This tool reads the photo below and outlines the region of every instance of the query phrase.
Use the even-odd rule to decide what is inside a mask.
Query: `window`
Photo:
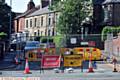
[[[52,36],[56,35],[55,34],[54,28],[53,27]]]
[[[47,29],[45,29],[45,36],[47,36]]]
[[[55,18],[53,16],[52,21],[53,25],[55,22]]]
[[[48,25],[51,25],[51,18],[49,18],[48,21]]]
[[[40,35],[40,31],[38,29],[38,37]]]
[[[104,7],[104,13],[105,13],[104,17],[104,21],[108,23],[112,22],[112,7],[114,6],[110,5],[108,5]]]
[[[43,15],[41,18],[41,26],[43,26]]]
[[[57,13],[56,15],[56,22],[58,22],[58,17],[59,17]]]
[[[37,25],[37,18],[35,18],[34,21],[34,27],[38,26]]]
[[[37,34],[38,33],[34,32],[34,36],[37,36]]]
[[[27,38],[29,36],[29,32],[27,32],[26,35]]]
[[[38,17],[37,22],[37,27],[41,26],[40,25],[40,19]]]
[[[50,30],[48,30],[48,36],[50,36]]]
[[[28,28],[28,20],[26,20],[26,28]]]
[[[32,27],[32,19],[30,19],[30,27]]]

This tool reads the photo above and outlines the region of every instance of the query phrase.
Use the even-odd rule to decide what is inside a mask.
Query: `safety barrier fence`
[[[29,61],[40,61],[43,54],[44,55],[64,55],[64,57],[67,51],[70,52],[67,54],[78,55],[76,54],[83,55],[83,59],[85,60],[89,60],[90,56],[91,53],[92,57],[92,60],[98,60],[102,59],[102,52],[99,50],[101,49],[89,47],[77,47],[75,48],[58,48],[60,49],[52,48],[42,48],[31,50],[30,50],[26,52],[25,51],[25,55],[24,53],[25,57],[27,57]]]

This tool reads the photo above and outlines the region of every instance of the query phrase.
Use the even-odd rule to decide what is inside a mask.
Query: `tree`
[[[60,10],[61,13],[60,14],[59,20],[57,26],[57,31],[61,34],[76,34],[80,33],[81,25],[82,21],[84,21],[86,17],[88,17],[92,10],[91,11],[92,5],[92,1],[90,0],[64,0],[62,3],[60,0],[56,0],[58,1],[54,2],[53,1],[53,7],[56,6],[58,7],[54,8],[54,10]],[[54,3],[58,3],[56,4],[54,4]],[[62,6],[59,5],[61,4]]]
[[[4,40],[7,35],[6,33],[2,32],[0,32],[0,41]]]
[[[9,21],[10,23],[9,19],[10,7],[6,4],[0,4],[0,23],[1,27],[0,28],[0,32],[3,32],[7,34],[6,38],[7,37],[8,39],[9,35],[8,36],[9,33],[9,23],[10,25]]]
[[[50,10],[60,10],[61,6],[61,0],[52,0],[52,5],[48,7],[50,7]]]

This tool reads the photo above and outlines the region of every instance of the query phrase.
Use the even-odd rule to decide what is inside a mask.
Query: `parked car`
[[[24,49],[25,51],[35,49],[40,48],[40,42],[38,41],[27,41]]]
[[[24,58],[29,54],[25,54],[32,50],[36,50],[36,49],[40,48],[40,42],[38,41],[27,41],[25,46],[24,49]],[[29,56],[31,56],[30,53]]]

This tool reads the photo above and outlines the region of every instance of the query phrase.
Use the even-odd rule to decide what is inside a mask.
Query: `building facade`
[[[92,34],[101,34],[102,30],[104,26],[104,11],[102,7],[102,3],[106,0],[93,0],[93,24],[92,31],[91,29]]]
[[[35,5],[33,1],[34,0],[30,0],[28,4],[27,5],[27,10],[23,13],[22,14],[17,16],[14,21],[15,29],[15,33],[22,32],[24,31],[25,23],[25,17],[31,13],[39,9],[39,6],[35,7]]]
[[[52,36],[56,35],[56,24],[59,16],[59,12],[55,11],[51,11],[47,8],[50,8],[48,7],[49,6],[45,7],[36,11],[29,15],[25,18],[25,30],[24,28],[25,32],[28,32],[28,35],[31,36]]]
[[[120,0],[105,0],[104,4],[103,2],[104,11],[105,13],[104,20],[106,24],[106,25],[113,26],[120,26],[120,9],[119,11],[120,7]]]
[[[106,40],[105,39],[104,48],[105,53],[111,57],[114,56],[118,56],[119,58],[120,54],[120,34],[119,32],[117,37],[113,37],[113,33],[112,35],[110,34],[109,33],[110,37],[109,35]]]

